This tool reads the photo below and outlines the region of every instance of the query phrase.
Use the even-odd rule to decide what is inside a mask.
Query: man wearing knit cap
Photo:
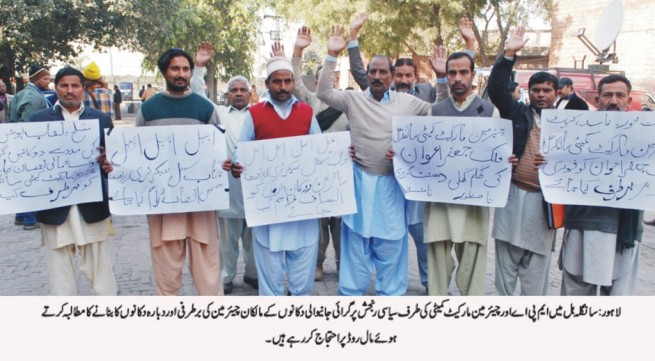
[[[288,279],[289,289],[288,294],[296,296],[308,295],[313,291],[315,266],[317,257],[319,229],[318,219],[312,219],[253,227],[253,250],[258,273],[260,295],[277,296],[285,295],[285,275]],[[267,78],[265,83],[269,92],[269,99],[251,106],[245,120],[240,141],[248,141],[288,137],[311,134],[320,134],[321,130],[310,106],[297,100],[292,94],[295,85],[291,61],[283,57],[272,57],[266,65]],[[238,178],[244,169],[238,162],[238,155],[235,151],[233,163],[225,162],[224,169],[231,167],[233,175]]]
[[[111,116],[113,111],[113,94],[107,87],[107,85],[102,78],[99,67],[95,62],[92,62],[83,69],[83,74],[85,78],[85,94],[84,103],[85,107],[95,108]]]
[[[30,68],[29,81],[26,87],[13,98],[10,107],[9,122],[23,122],[28,121],[29,116],[36,111],[53,106],[45,96],[43,92],[49,89],[48,87],[51,81],[51,77],[49,71],[41,66],[35,65]],[[38,228],[36,221],[36,212],[16,213],[15,220],[15,225],[23,225],[23,230],[29,230]]]

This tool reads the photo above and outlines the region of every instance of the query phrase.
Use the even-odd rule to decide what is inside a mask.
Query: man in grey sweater
[[[337,57],[346,47],[343,27],[337,25],[332,31],[328,44],[328,54],[318,81],[317,96],[328,105],[344,112],[349,118],[352,143],[357,152],[354,164],[355,191],[358,210],[356,214],[343,216],[341,232],[341,260],[339,280],[339,295],[364,295],[368,289],[374,266],[376,270],[375,292],[379,295],[403,295],[407,289],[408,254],[406,217],[400,216],[404,214],[404,196],[393,174],[392,163],[385,159],[384,151],[391,147],[392,117],[400,115],[428,115],[431,104],[411,95],[390,90],[393,73],[393,66],[389,58],[382,56],[374,56],[368,66],[368,80],[370,87],[365,91],[336,91],[332,86]]]

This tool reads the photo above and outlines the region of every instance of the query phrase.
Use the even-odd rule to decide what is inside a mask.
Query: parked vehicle
[[[598,82],[603,78],[611,74],[623,74],[623,72],[617,71],[602,72],[585,69],[559,68],[548,68],[546,69],[514,69],[512,76],[512,80],[518,83],[522,91],[522,101],[527,103],[528,99],[528,82],[530,77],[535,73],[541,71],[548,71],[558,78],[567,77],[572,79],[577,95],[586,101],[591,109],[597,109],[598,101]],[[644,110],[655,110],[655,98],[647,92],[641,89],[633,88],[631,94],[632,97],[631,110],[639,111]],[[478,78],[478,83],[482,85],[484,89],[483,97],[487,98],[486,81],[490,72],[490,69],[479,69],[476,71]]]

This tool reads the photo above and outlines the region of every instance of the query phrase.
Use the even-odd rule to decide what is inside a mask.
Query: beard
[[[606,109],[602,109],[605,111],[622,111],[622,110],[618,105],[614,104],[609,104]]]
[[[177,77],[179,78],[174,78],[172,82],[169,82],[167,78],[166,83],[168,89],[174,92],[184,92],[188,87],[189,83],[188,79]],[[174,82],[180,80],[184,80],[184,84],[183,86],[175,84],[176,83]]]
[[[413,83],[396,83],[395,85],[395,89],[397,92],[401,92],[406,93],[408,92],[415,87],[415,84]]]
[[[454,85],[450,86],[450,90],[451,94],[455,94],[460,95],[466,94],[469,91],[470,87],[463,84],[452,84]]]

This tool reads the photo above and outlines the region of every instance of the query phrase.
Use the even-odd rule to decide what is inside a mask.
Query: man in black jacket
[[[557,110],[558,109],[590,110],[587,104],[582,98],[578,97],[573,88],[573,82],[569,77],[564,77],[559,79],[559,86],[558,93],[560,98],[556,106]]]
[[[488,86],[490,99],[500,112],[502,118],[509,119],[513,122],[513,154],[520,159],[517,166],[513,170],[508,200],[505,208],[498,208],[495,213],[492,235],[495,239],[496,257],[496,289],[499,295],[514,295],[517,279],[521,280],[521,295],[546,295],[548,288],[548,280],[553,241],[554,231],[549,229],[536,167],[543,158],[539,153],[540,121],[541,109],[551,109],[555,102],[558,85],[557,77],[547,72],[539,72],[532,75],[528,84],[530,106],[513,99],[508,89],[513,66],[516,60],[516,53],[522,49],[526,42],[523,27],[512,33],[505,46],[505,54],[499,57],[490,74]]]
[[[42,225],[42,245],[46,247],[51,293],[55,295],[76,295],[77,291],[74,267],[74,257],[77,250],[80,257],[80,269],[91,282],[92,289],[96,295],[116,295],[117,291],[107,242],[108,234],[106,220],[110,216],[106,184],[106,175],[97,167],[103,179],[102,184],[103,199],[99,202],[92,202],[37,211],[36,218]],[[100,134],[101,154],[97,159],[99,163],[105,158],[103,129],[113,127],[110,116],[98,110],[84,107],[83,102],[84,97],[83,74],[75,69],[67,67],[60,70],[55,77],[55,88],[58,100],[54,107],[35,112],[27,119],[31,122],[48,121],[74,121],[86,119],[98,119]]]

